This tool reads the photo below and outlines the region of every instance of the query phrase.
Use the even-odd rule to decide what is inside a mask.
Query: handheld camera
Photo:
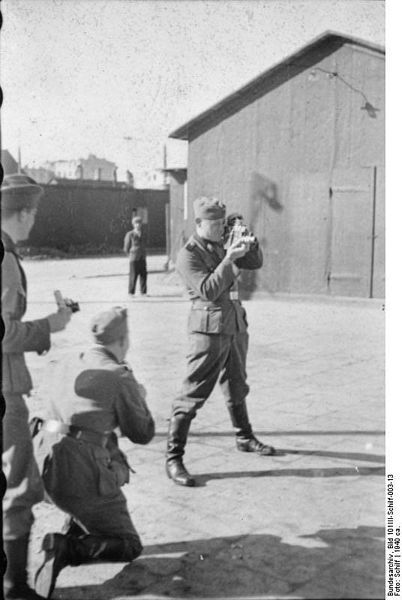
[[[257,244],[257,240],[255,236],[250,233],[246,225],[244,224],[242,215],[235,213],[228,216],[226,220],[225,227],[224,236],[224,244],[226,249],[236,242],[242,240],[246,243],[250,244],[250,249]]]

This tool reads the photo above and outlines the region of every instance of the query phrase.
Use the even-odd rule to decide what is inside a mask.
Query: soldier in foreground
[[[247,412],[246,399],[249,389],[246,379],[246,359],[248,344],[246,313],[239,300],[237,282],[241,269],[259,269],[264,261],[257,239],[244,238],[234,242],[225,250],[223,246],[225,207],[214,198],[201,197],[194,202],[196,232],[179,252],[176,264],[176,269],[188,289],[191,305],[188,324],[189,346],[187,373],[181,394],[174,400],[168,435],[166,462],[167,475],[177,484],[185,486],[195,486],[195,480],[188,472],[183,463],[183,456],[191,421],[210,395],[217,381],[219,380],[236,434],[236,445],[238,450],[266,456],[275,454],[275,449],[258,441],[253,433]]]
[[[50,382],[57,391],[51,397],[50,420],[44,422],[40,433],[44,444],[50,444],[51,450],[44,461],[43,476],[46,491],[57,506],[71,516],[66,533],[47,533],[43,539],[44,560],[36,575],[35,582],[36,592],[50,599],[59,572],[67,565],[77,565],[94,560],[130,562],[141,554],[142,544],[128,512],[126,499],[120,487],[129,481],[130,469],[126,457],[119,448],[116,433],[117,428],[134,443],[147,444],[154,437],[154,422],[145,401],[145,389],[136,380],[131,370],[124,361],[129,345],[127,310],[116,307],[98,315],[92,322],[92,331],[96,345],[86,352],[60,362],[56,367]]]
[[[34,223],[39,202],[44,190],[31,178],[22,174],[6,175],[1,186],[2,240],[4,251],[2,266],[2,316],[4,324],[4,336],[2,342],[2,391],[5,402],[5,412],[3,420],[3,471],[6,477],[7,487],[3,500],[3,530],[4,548],[7,560],[7,569],[4,576],[4,597],[8,600],[36,600],[40,598],[27,584],[27,561],[29,540],[33,519],[32,506],[43,499],[43,487],[38,468],[33,455],[33,447],[28,422],[28,410],[24,397],[29,395],[32,388],[32,381],[24,359],[25,352],[45,353],[51,347],[50,334],[64,329],[71,318],[71,310],[63,305],[56,313],[41,319],[22,321],[27,308],[27,283],[16,244],[27,239]]]

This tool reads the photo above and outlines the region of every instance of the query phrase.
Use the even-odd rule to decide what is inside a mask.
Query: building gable
[[[313,40],[307,45],[270,68],[253,80],[212,107],[186,123],[171,133],[170,137],[190,141],[234,114],[252,102],[260,98],[307,69],[314,67],[314,65],[335,52],[344,45],[349,44],[368,52],[375,52],[379,57],[384,57],[385,49],[381,46],[352,37],[332,32],[327,32]]]

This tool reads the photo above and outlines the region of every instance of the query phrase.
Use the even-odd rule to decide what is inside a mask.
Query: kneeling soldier
[[[43,539],[44,561],[36,575],[35,584],[36,592],[50,599],[59,572],[67,565],[77,565],[98,559],[106,561],[132,561],[140,555],[142,550],[141,541],[129,515],[127,503],[120,486],[128,482],[130,469],[125,456],[119,448],[114,430],[118,427],[133,443],[146,444],[154,437],[154,422],[145,402],[145,390],[135,379],[131,370],[124,361],[129,345],[126,309],[116,307],[100,314],[93,320],[92,329],[96,344],[92,349],[56,366],[54,383],[58,395],[51,403],[51,419],[43,423],[41,431],[44,443],[52,436],[52,448],[44,461],[43,478],[46,491],[57,507],[72,516],[66,534],[48,533]]]

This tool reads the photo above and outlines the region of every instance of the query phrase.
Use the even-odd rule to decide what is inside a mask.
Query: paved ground
[[[185,462],[200,484],[192,490],[173,485],[164,474],[165,435],[171,400],[178,391],[185,367],[187,302],[173,275],[155,272],[150,275],[150,297],[131,300],[126,296],[127,266],[124,258],[64,261],[26,261],[31,301],[29,317],[42,316],[53,309],[52,290],[56,287],[80,302],[81,308],[68,330],[54,336],[53,350],[45,357],[30,356],[29,363],[37,386],[31,404],[32,413],[41,413],[45,399],[40,396],[40,384],[46,376],[47,360],[62,359],[63,352],[86,345],[89,318],[100,309],[117,304],[128,305],[132,340],[129,358],[138,379],[147,386],[149,403],[157,422],[157,434],[148,447],[135,447],[123,439],[123,445],[137,473],[124,489],[145,549],[143,556],[131,564],[95,564],[63,570],[54,597],[63,600],[97,600],[183,598],[283,599],[288,598],[380,598],[384,596],[384,440],[383,337],[384,315],[380,301],[278,298],[260,294],[245,303],[249,318],[251,339],[248,366],[250,386],[249,411],[258,437],[282,450],[282,456],[264,458],[237,452],[223,400],[218,388],[195,420],[189,440]],[[37,553],[42,534],[60,528],[64,516],[45,502],[37,506],[30,574],[37,568],[41,556]],[[150,270],[160,271],[164,257],[150,257]]]

